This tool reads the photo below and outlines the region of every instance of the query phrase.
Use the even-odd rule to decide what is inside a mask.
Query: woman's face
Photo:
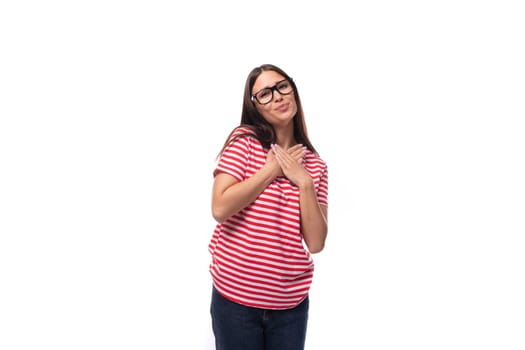
[[[275,127],[286,126],[291,123],[297,112],[297,106],[292,86],[282,75],[274,71],[263,71],[258,77],[253,85],[251,93],[256,96],[253,100],[258,111],[264,118],[268,122]],[[260,102],[268,101],[270,102],[264,104]],[[269,88],[271,90],[263,90]]]

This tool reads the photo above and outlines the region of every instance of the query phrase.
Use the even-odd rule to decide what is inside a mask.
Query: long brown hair
[[[307,135],[307,132],[302,105],[296,85],[292,78],[277,66],[270,64],[264,64],[255,68],[251,71],[246,79],[240,125],[232,131],[226,140],[218,156],[220,156],[231,141],[232,134],[240,127],[251,129],[264,148],[270,148],[270,145],[276,142],[275,130],[271,124],[267,122],[257,110],[251,97],[251,92],[256,80],[263,71],[274,71],[280,74],[290,82],[293,88],[297,108],[297,112],[293,119],[293,127],[294,137],[297,142],[304,145],[313,153],[317,155],[317,152],[311,143]],[[252,134],[241,134],[236,137],[246,136],[244,135],[255,136]]]

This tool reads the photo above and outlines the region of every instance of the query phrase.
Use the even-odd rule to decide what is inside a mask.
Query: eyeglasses
[[[293,92],[293,88],[290,82],[286,79],[285,79],[278,82],[272,87],[265,88],[260,90],[251,96],[252,102],[255,97],[258,103],[262,104],[266,104],[270,103],[273,99],[274,95],[274,90],[276,90],[283,95],[287,95]]]

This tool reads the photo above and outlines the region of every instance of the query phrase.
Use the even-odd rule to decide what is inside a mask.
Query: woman
[[[212,194],[212,213],[217,223],[209,247],[212,258],[210,269],[213,280],[213,289],[211,307],[212,323],[217,350],[304,349],[309,304],[308,293],[312,281],[314,266],[311,254],[320,252],[324,247],[327,231],[328,180],[326,163],[320,158],[308,138],[301,104],[296,85],[284,71],[273,65],[265,64],[252,70],[247,78],[240,126],[232,131],[219,155],[219,160],[215,170]]]

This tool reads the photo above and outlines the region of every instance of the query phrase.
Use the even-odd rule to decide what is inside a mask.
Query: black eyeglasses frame
[[[274,91],[276,90],[282,95],[287,95],[291,94],[294,90],[293,85],[292,85],[290,80],[288,79],[284,79],[277,82],[271,87],[266,87],[262,89],[251,95],[251,99],[252,101],[256,100],[259,104],[264,105],[265,105],[273,101],[274,95]],[[266,90],[269,89],[271,93],[271,98],[268,102],[264,103],[260,102],[256,95],[260,93],[262,91]],[[278,85],[284,82],[288,82],[290,84],[291,90],[290,92],[286,93],[281,92],[278,87]]]

